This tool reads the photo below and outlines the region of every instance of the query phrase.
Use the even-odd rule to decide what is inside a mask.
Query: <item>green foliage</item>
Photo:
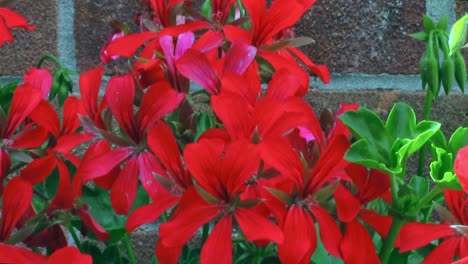
[[[339,117],[357,139],[352,145],[345,156],[346,160],[366,166],[370,168],[374,168],[390,174],[398,175],[405,171],[405,163],[408,157],[422,147],[440,128],[440,124],[432,121],[423,121],[416,124],[416,118],[413,109],[404,103],[396,103],[390,112],[386,124],[373,112],[367,108],[361,107],[357,112],[349,111],[343,114]]]

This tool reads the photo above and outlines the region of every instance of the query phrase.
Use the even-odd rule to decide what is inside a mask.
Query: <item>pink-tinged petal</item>
[[[126,215],[129,211],[132,205],[137,193],[138,185],[138,171],[139,173],[138,160],[135,158],[131,158],[124,166],[114,183],[111,190],[110,197],[113,209],[117,214]]]
[[[168,35],[164,35],[159,37],[159,42],[160,46],[163,51],[164,56],[170,72],[175,72],[175,64],[174,45],[174,41],[172,36]]]
[[[32,127],[28,128],[24,128],[23,132],[14,137],[12,140],[13,141],[10,147],[13,149],[32,149],[40,147],[49,137],[50,135],[48,131],[45,128],[41,127]]]
[[[355,219],[359,212],[361,207],[361,204],[343,185],[339,184],[334,193],[338,217],[342,222],[349,222]]]
[[[133,78],[130,74],[119,76],[113,76],[109,81],[106,87],[106,99],[113,114],[119,124],[121,128],[125,133],[128,136],[137,143],[138,143],[140,139],[136,122],[133,112],[133,106],[135,94],[135,84]]]
[[[144,133],[160,119],[165,115],[170,113],[174,111],[185,98],[185,94],[177,92],[171,87],[169,83],[165,82],[159,82],[159,83],[152,85],[146,92],[143,97],[141,102],[140,107],[138,114],[138,121],[140,129],[140,133]]]
[[[3,197],[1,212],[2,212],[0,223],[0,241],[6,241],[9,237],[11,233],[23,214],[29,207],[31,203],[32,199],[33,192],[32,185],[28,182],[24,180],[19,177],[16,177],[9,181],[4,190]]]
[[[186,51],[187,50],[193,46],[195,40],[195,36],[194,33],[189,31],[190,32],[186,32],[179,35],[178,38],[176,46],[174,56],[175,60],[178,60]]]
[[[63,160],[58,160],[57,166],[58,164],[59,182],[57,192],[54,198],[51,203],[50,210],[51,211],[58,209],[63,209],[68,210],[72,208],[74,199],[73,193],[69,191],[71,186],[71,178],[70,173],[66,165]]]
[[[459,240],[460,239],[456,237],[452,237],[442,242],[434,249],[432,251],[424,260],[421,264],[435,264],[448,263],[452,263],[454,256],[455,256]]]
[[[222,186],[220,186],[218,178],[221,174],[221,156],[223,149],[218,140],[202,140],[197,143],[185,145],[184,154],[184,160],[187,167],[198,184],[207,192],[219,199],[225,198]]]
[[[400,252],[404,252],[416,249],[426,245],[436,239],[456,234],[456,230],[450,227],[450,225],[444,224],[430,224],[414,222],[405,224],[400,231]]]
[[[181,155],[175,138],[172,131],[168,125],[161,121],[149,131],[147,141],[149,146],[158,159],[170,174],[173,179],[182,187],[186,188],[192,185],[191,177],[185,170],[182,164],[181,159]]]
[[[183,246],[169,247],[165,246],[161,241],[161,239],[156,243],[155,250],[155,254],[159,263],[172,264],[177,264],[180,256],[182,252]]]
[[[468,146],[466,146],[458,151],[457,156],[454,163],[454,170],[464,190],[468,193]]]
[[[332,255],[336,257],[341,258],[340,247],[340,242],[342,239],[342,235],[340,230],[335,220],[326,210],[319,206],[314,206],[310,208],[312,212],[319,225],[320,237],[325,248]]]
[[[152,153],[146,150],[137,155],[137,157],[139,172],[139,178],[141,182],[143,187],[150,197],[155,197],[160,190],[160,185],[157,180],[153,174],[154,173],[162,174],[166,172],[164,170],[162,167],[158,161],[157,161]]]
[[[33,252],[21,247],[12,246],[4,244],[0,244],[0,263],[10,263],[15,264],[13,263],[24,264],[47,264],[47,258],[39,254]]]
[[[14,40],[13,41],[13,36],[6,24],[4,20],[1,17],[0,19],[0,46],[1,46],[6,42],[10,42],[11,44]]]
[[[185,53],[176,63],[177,70],[185,77],[193,81],[201,86],[211,94],[219,94],[220,81],[213,68],[207,58],[206,55],[197,50],[193,49],[188,49]]]
[[[248,209],[242,208],[237,208],[234,213],[236,220],[241,228],[242,232],[249,241],[255,241],[262,240],[271,241],[280,244],[283,242],[284,238],[283,234],[279,227],[272,222],[266,218]]]
[[[81,98],[84,107],[86,111],[89,116],[94,117],[98,112],[98,96],[102,77],[104,73],[103,68],[99,66],[94,68],[87,72],[81,74],[79,81],[79,86]]]
[[[114,168],[120,164],[130,156],[133,152],[132,148],[127,147],[125,148],[120,148],[95,156],[91,158],[86,162],[82,162],[76,173],[74,177],[78,176],[81,180],[81,184],[85,183],[96,178],[106,175],[108,173]]]
[[[162,243],[167,247],[172,247],[183,246],[202,225],[213,219],[222,212],[222,208],[216,205],[209,204],[199,195],[194,187],[190,187],[184,194],[180,202],[175,214],[169,222],[161,224],[159,231]]]
[[[136,52],[144,43],[157,37],[157,33],[147,31],[149,32],[143,32],[130,34],[116,39],[109,44],[106,51],[109,56],[119,56],[128,58],[133,56]]]
[[[241,41],[245,43],[251,44],[253,36],[251,32],[245,29],[232,25],[227,25],[223,27],[223,31],[226,37],[226,39],[232,42],[237,41]],[[262,2],[260,1],[254,1],[260,3]]]
[[[58,116],[55,110],[49,102],[45,100],[41,100],[37,107],[33,110],[29,116],[34,122],[48,130],[52,134],[57,138],[60,133],[60,121]]]
[[[191,48],[193,48],[200,51],[204,53],[211,51],[216,48],[217,48],[222,45],[224,41],[224,37],[222,33],[218,31],[214,30],[209,30],[198,38]]]
[[[39,183],[46,179],[52,172],[57,165],[57,158],[53,155],[48,155],[43,157],[36,159],[29,163],[25,168],[21,170],[20,174],[21,178],[28,181],[34,185]]]
[[[91,264],[93,263],[91,255],[83,254],[75,247],[70,246],[61,249],[57,251],[52,254],[47,262],[47,264],[61,264],[65,263],[74,264]]]
[[[225,58],[224,56],[225,61],[223,75],[229,73],[233,73],[238,75],[242,75],[251,63],[255,58],[257,49],[255,47],[248,45],[240,41],[236,41],[238,42],[233,43],[230,49],[226,53]]]
[[[300,207],[293,205],[289,210],[283,226],[284,238],[284,242],[278,246],[278,254],[282,263],[287,264],[301,264],[310,263],[310,259],[317,246],[315,226],[310,215]]]
[[[8,117],[7,125],[3,134],[3,138],[11,138],[14,133],[19,126],[24,120],[34,109],[41,101],[41,91],[34,89],[30,84],[25,84],[16,88],[12,99]]]
[[[214,112],[223,123],[230,136],[232,140],[241,139],[246,139],[250,140],[253,135],[253,130],[255,125],[254,122],[250,116],[248,102],[238,95],[233,93],[223,92],[217,96],[212,96],[211,101],[212,107]]]
[[[24,79],[24,83],[28,83],[36,89],[40,90],[42,94],[42,99],[47,99],[50,90],[52,86],[53,80],[51,73],[46,69],[38,69],[33,67],[29,69],[29,71],[25,74]]]
[[[367,223],[370,226],[383,238],[385,238],[391,226],[392,221],[392,217],[390,216],[385,216],[377,214],[375,211],[367,209],[362,209],[359,215],[360,219]]]
[[[232,215],[226,215],[220,219],[211,232],[209,236],[205,242],[201,251],[200,258],[200,262],[206,264],[232,264]]]
[[[340,246],[343,257],[344,262],[348,264],[375,264],[380,262],[375,249],[374,244],[366,228],[361,225],[357,220],[354,220],[348,223],[347,222],[345,233]]]
[[[228,194],[231,198],[242,189],[250,178],[257,172],[260,165],[260,157],[256,146],[246,141],[237,141],[228,146],[227,150],[224,154],[224,158],[222,163],[221,180]]]
[[[303,53],[298,49],[293,47],[287,47],[288,51],[290,52],[301,61],[303,62],[305,66],[309,68],[312,72],[320,78],[323,83],[328,84],[331,78],[331,76],[328,68],[324,65],[318,65],[314,63]]]
[[[132,212],[128,218],[125,226],[127,233],[131,233],[134,229],[144,224],[150,223],[156,221],[160,216],[164,212],[176,204],[179,199],[178,197],[173,196],[169,193],[165,193],[161,198],[147,205],[137,208]]]
[[[35,26],[31,25],[29,25],[27,19],[21,15],[7,8],[1,7],[0,8],[0,17],[2,17],[6,24],[8,28],[15,28],[17,27],[25,29],[30,31],[35,29]]]
[[[88,212],[82,209],[79,209],[78,212],[77,212],[81,220],[86,227],[90,229],[93,234],[100,240],[103,241],[107,240],[110,236],[110,234],[96,222]],[[92,206],[94,205],[89,205]]]

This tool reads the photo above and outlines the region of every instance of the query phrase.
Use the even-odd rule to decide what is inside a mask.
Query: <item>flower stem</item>
[[[49,60],[53,62],[58,68],[62,68],[63,67],[59,60],[54,56],[51,54],[46,54],[40,58],[38,63],[37,64],[37,68],[41,68],[42,65],[44,61]]]
[[[442,190],[439,186],[435,186],[434,188],[421,199],[419,203],[410,213],[416,215],[419,211],[428,205],[428,203],[432,202],[432,201],[436,196],[442,192]]]
[[[394,247],[395,241],[401,228],[405,223],[405,221],[399,217],[395,216],[393,218],[392,224],[386,238],[385,239],[382,246],[379,256],[380,259],[382,264],[387,264]]]
[[[71,235],[75,244],[80,251],[82,250],[82,245],[80,240],[75,231],[74,227],[70,224],[69,223],[69,228],[68,228]]]
[[[131,264],[135,264],[137,263],[135,255],[133,249],[130,239],[129,235],[127,234],[126,233],[123,237],[123,242],[126,248],[127,254],[129,258],[129,260]]]
[[[425,106],[424,107],[423,120],[428,120],[430,116],[431,107],[432,107],[433,96],[431,90],[428,88],[426,92]],[[419,157],[418,164],[417,173],[418,177],[423,175],[423,169],[425,160],[425,156],[426,148],[424,145],[420,148],[419,153]]]

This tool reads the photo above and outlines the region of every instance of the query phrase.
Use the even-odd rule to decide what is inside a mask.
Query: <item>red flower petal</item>
[[[28,24],[28,22],[26,18],[15,12],[7,8],[0,7],[0,17],[2,17],[6,24],[8,28],[15,28],[17,27],[22,28],[28,30],[33,30],[36,28],[33,26]]]
[[[3,138],[11,138],[14,133],[19,126],[24,120],[34,109],[41,101],[41,91],[34,88],[28,84],[24,84],[16,88],[15,92],[14,92],[8,116],[7,124],[3,134]]]
[[[426,245],[432,241],[442,237],[450,236],[456,233],[456,230],[450,227],[450,225],[444,224],[429,224],[414,222],[408,223],[403,226],[400,231],[400,252],[404,252],[416,249]]]
[[[468,146],[466,146],[458,151],[456,159],[454,163],[454,170],[464,190],[468,193]]]
[[[316,75],[321,79],[323,83],[328,84],[331,78],[329,70],[325,65],[318,65],[314,63],[303,53],[298,49],[293,47],[287,47],[288,51],[292,53],[295,56],[301,61]]]
[[[61,249],[57,251],[52,254],[47,262],[47,264],[61,264],[65,263],[74,264],[92,264],[92,257],[89,255],[80,253],[80,252],[77,248],[69,246]]]
[[[58,116],[55,110],[49,102],[45,100],[41,100],[37,107],[33,110],[29,116],[34,122],[48,130],[51,133],[57,138],[60,133],[60,121]]]
[[[335,256],[341,259],[340,246],[340,242],[342,239],[342,235],[340,230],[335,220],[326,210],[321,207],[317,206],[313,206],[311,209],[319,225],[320,237],[324,246],[330,254]]]
[[[14,41],[13,38],[13,36],[10,31],[5,22],[1,17],[0,19],[0,46],[1,46],[6,42],[10,42],[10,43]]]
[[[177,264],[180,256],[182,252],[183,246],[172,247],[168,247],[163,244],[160,239],[156,244],[155,248],[155,252],[157,259],[159,263],[172,264]]]
[[[127,233],[131,233],[134,229],[144,224],[156,221],[159,216],[164,212],[175,204],[180,198],[173,196],[169,193],[165,193],[164,195],[161,195],[160,199],[156,200],[149,204],[135,209],[130,215],[127,220],[125,228],[126,228]]]
[[[381,263],[377,255],[372,239],[369,234],[366,228],[363,227],[357,220],[353,220],[346,225],[346,230],[340,246],[343,257],[345,263],[350,264],[370,264]]]
[[[255,241],[262,240],[271,241],[279,244],[283,242],[284,237],[282,232],[277,225],[272,222],[266,218],[250,210],[243,208],[237,208],[234,213],[236,219],[242,231],[242,232],[249,241]]]
[[[452,237],[442,242],[434,249],[432,251],[425,259],[421,264],[435,264],[448,263],[452,263],[454,257],[458,246],[459,238],[456,237]]]
[[[383,238],[385,238],[391,226],[392,221],[392,217],[390,216],[383,216],[376,213],[375,211],[367,209],[362,209],[359,215],[360,218],[369,225]]]
[[[124,166],[114,183],[111,190],[110,197],[113,209],[118,214],[126,215],[129,211],[134,200],[135,199],[138,187],[138,160],[135,158],[131,158]]]
[[[46,257],[33,252],[21,247],[12,246],[4,244],[0,244],[0,263],[10,263],[33,264],[47,264],[47,259]]]
[[[50,210],[63,209],[71,209],[73,205],[74,198],[73,193],[69,191],[71,186],[71,178],[70,173],[66,165],[62,160],[58,160],[58,161],[59,183],[56,195],[55,196],[51,203]]]
[[[29,207],[31,203],[32,199],[33,192],[32,185],[28,182],[24,180],[19,177],[15,177],[9,181],[4,190],[3,197],[1,212],[0,229],[0,241],[6,241],[9,237],[15,226],[20,219],[23,214]]]
[[[22,132],[13,138],[13,142],[11,146],[11,148],[16,149],[32,149],[40,147],[49,137],[50,135],[48,131],[45,128],[41,127],[30,127],[28,128],[24,128]]]
[[[79,81],[79,86],[81,98],[84,107],[87,113],[92,117],[94,117],[98,111],[98,95],[100,87],[102,77],[104,73],[103,68],[100,66],[94,68],[87,72],[81,74]]]
[[[128,58],[133,56],[136,52],[140,46],[141,46],[146,42],[157,37],[157,33],[147,31],[149,32],[143,32],[130,34],[116,39],[109,44],[106,51],[109,57],[115,56],[119,56]]]
[[[78,98],[72,96],[68,96],[65,101],[63,108],[63,117],[61,135],[65,135],[74,133],[80,126],[81,122],[78,115],[85,116],[86,112],[81,102]]]
[[[100,240],[103,241],[107,240],[110,236],[110,234],[96,222],[88,212],[84,210],[80,209],[79,208],[78,213],[78,214],[84,225],[89,228],[94,235]]]
[[[138,115],[139,130],[142,134],[146,132],[153,125],[160,119],[165,115],[174,111],[185,98],[185,93],[179,93],[172,88],[169,83],[165,82],[159,82],[148,89],[142,99],[139,110]]]
[[[161,224],[159,231],[162,243],[167,247],[175,247],[184,245],[201,226],[213,219],[220,213],[222,209],[216,205],[208,204],[197,192],[194,187],[190,187],[184,194],[179,204],[179,206],[173,218],[168,222]]]
[[[36,159],[29,163],[25,168],[21,170],[20,174],[21,178],[25,179],[34,185],[39,183],[46,179],[53,171],[57,164],[57,158],[53,155],[48,155],[43,157]]]
[[[338,186],[334,193],[334,196],[336,203],[337,212],[339,220],[345,222],[349,222],[355,219],[359,212],[361,207],[361,203],[342,185],[338,183]]]
[[[201,251],[200,258],[200,262],[206,264],[232,264],[232,215],[226,215],[226,216],[222,217],[214,227],[209,236],[205,242]]]
[[[289,210],[285,220],[283,228],[284,236],[284,242],[278,246],[278,254],[282,263],[287,264],[301,264],[310,263],[310,259],[317,246],[315,226],[310,215],[301,208],[293,205]]]
[[[106,87],[106,92],[105,96],[113,115],[126,135],[132,139],[136,143],[138,143],[140,139],[136,121],[134,117],[133,110],[134,101],[135,93],[135,86],[133,78],[130,74],[119,76],[113,76],[109,81]]]

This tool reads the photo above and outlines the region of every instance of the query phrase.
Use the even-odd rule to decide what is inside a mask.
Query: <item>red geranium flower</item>
[[[13,42],[13,37],[9,29],[16,28],[22,28],[31,31],[35,29],[35,27],[28,24],[28,21],[24,17],[17,13],[9,9],[4,7],[0,7],[0,46],[5,42]]]

